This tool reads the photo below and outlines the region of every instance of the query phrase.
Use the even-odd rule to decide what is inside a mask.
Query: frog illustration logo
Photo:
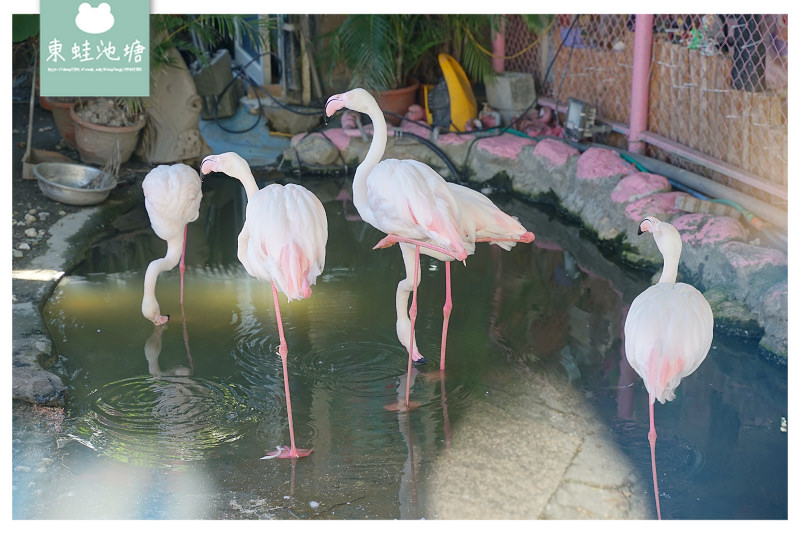
[[[115,20],[114,16],[111,12],[111,6],[105,2],[99,4],[96,8],[87,2],[84,2],[79,5],[77,16],[75,18],[75,24],[82,32],[93,34],[102,34],[109,30],[113,27]]]

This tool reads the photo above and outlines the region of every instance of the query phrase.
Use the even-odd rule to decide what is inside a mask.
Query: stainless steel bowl
[[[44,162],[34,166],[34,174],[37,178],[39,187],[43,194],[49,198],[69,205],[92,205],[104,201],[117,184],[117,180],[111,175],[96,168],[80,164],[56,162]]]

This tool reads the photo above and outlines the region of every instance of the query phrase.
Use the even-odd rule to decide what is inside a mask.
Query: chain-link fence
[[[654,19],[647,130],[742,172],[725,173],[677,156],[673,152],[648,145],[646,154],[703,175],[778,206],[786,206],[788,179],[788,15],[656,15]],[[558,15],[539,36],[532,34],[520,16],[506,16],[505,37],[505,70],[530,72],[534,74],[540,96],[548,96],[563,106],[569,97],[579,98],[596,107],[599,118],[627,126],[630,121],[631,82],[633,63],[635,17],[631,15]],[[609,142],[623,147],[628,140],[622,135],[611,135]],[[753,176],[752,180],[735,176]]]

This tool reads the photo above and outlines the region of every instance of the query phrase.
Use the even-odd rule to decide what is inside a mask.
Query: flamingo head
[[[147,295],[143,298],[142,305],[142,312],[143,316],[157,326],[159,326],[167,323],[169,319],[169,315],[160,315],[160,307],[154,296],[147,297]]]
[[[640,235],[645,232],[650,232],[653,236],[657,247],[664,257],[672,257],[676,258],[680,257],[682,246],[682,241],[678,230],[670,223],[661,221],[655,217],[651,216],[647,216],[640,222],[638,233]]]
[[[374,98],[365,90],[361,88],[355,88],[345,93],[337,94],[330,97],[327,101],[325,107],[325,112],[328,117],[332,116],[339,109],[345,108],[360,112],[369,114],[369,105],[378,106]]]
[[[203,175],[213,172],[220,172],[234,177],[237,176],[237,168],[246,163],[240,155],[234,152],[228,152],[222,154],[205,156],[201,164],[201,171]]]

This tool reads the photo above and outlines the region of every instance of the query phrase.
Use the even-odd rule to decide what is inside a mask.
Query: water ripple
[[[228,386],[202,379],[182,377],[157,378],[146,376],[125,379],[109,383],[89,396],[90,410],[84,415],[71,421],[66,432],[68,438],[122,462],[151,467],[175,467],[187,462],[201,460],[209,450],[240,439],[251,424],[260,418],[272,414],[249,406],[235,386]]]

